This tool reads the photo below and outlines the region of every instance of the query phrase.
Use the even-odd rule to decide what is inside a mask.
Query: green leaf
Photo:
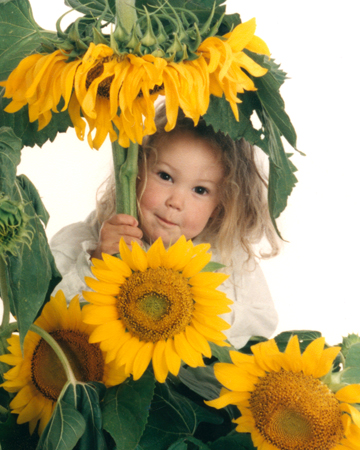
[[[155,381],[153,375],[147,371],[137,382],[130,379],[120,385],[108,389],[105,396],[103,404],[103,428],[110,433],[117,446],[117,450],[131,450],[136,448],[144,431],[150,409],[155,387]]]
[[[187,367],[182,366],[179,372],[178,377],[181,382],[194,392],[201,396],[203,398],[207,400],[218,398],[219,396],[222,385],[218,381],[215,376],[213,366],[199,367],[195,368]]]
[[[96,450],[106,450],[107,447],[105,441],[104,435],[102,431],[102,414],[100,406],[100,401],[104,395],[106,389],[104,385],[100,383],[77,383],[75,389],[71,386],[68,388],[63,397],[63,400],[74,406],[79,413],[81,413],[86,425],[85,429],[77,445],[77,450],[87,450],[91,448],[96,448]]]
[[[250,118],[257,105],[257,97],[248,91],[245,96],[238,95],[242,102],[238,104],[239,118],[237,122],[229,103],[223,95],[221,98],[211,95],[208,109],[204,117],[205,122],[213,127],[216,132],[220,130],[226,135],[227,133],[233,140],[237,140],[243,137],[252,145],[257,145],[262,139],[262,131],[254,129]]]
[[[197,439],[193,437],[186,437],[188,438],[183,438],[171,445],[168,449],[169,450],[185,450],[189,449],[194,450],[211,450],[210,447],[198,439]],[[192,444],[189,448],[187,444],[187,443],[191,443]]]
[[[115,0],[81,0],[65,0],[65,5],[69,6],[74,9],[86,15],[93,16],[97,17],[101,15],[105,9],[108,2],[110,10],[105,16],[104,20],[115,23]]]
[[[181,438],[186,438],[193,436],[199,424],[203,422],[218,424],[222,422],[222,418],[215,414],[201,407],[189,399],[174,391],[169,381],[163,384],[157,384],[154,397],[151,406],[148,422],[138,448],[142,450],[167,450],[169,446],[173,444]]]
[[[12,254],[6,255],[6,278],[11,312],[17,319],[19,325],[20,337],[22,342],[30,326],[36,318],[43,305],[50,297],[51,292],[62,278],[55,265],[54,259],[49,247],[42,220],[46,222],[48,218],[48,214],[34,185],[24,176],[16,177],[16,167],[20,160],[21,142],[9,128],[3,127],[0,130],[0,191],[5,193],[14,201],[24,204],[24,211],[30,219],[27,226],[31,242],[19,243],[16,256]]]
[[[76,446],[76,450],[87,450],[91,448],[98,450],[106,450],[107,448],[102,430],[102,418],[100,406],[100,402],[106,387],[99,383],[80,383],[73,384],[68,382],[64,387],[59,399],[52,417],[45,429],[41,437],[37,450],[71,450]]]
[[[30,437],[29,428],[29,424],[27,423],[20,425],[16,423],[17,415],[9,413],[6,421],[2,422],[0,420],[0,450],[35,450],[39,440],[39,435],[35,432]]]
[[[264,76],[253,78],[255,85],[257,89],[256,93],[264,109],[282,134],[292,146],[296,150],[296,141],[297,139],[295,130],[291,122],[289,117],[285,111],[285,104],[279,92],[280,87],[286,78],[286,73],[279,69],[280,66],[266,56],[257,54],[249,51],[245,51],[253,60],[262,66],[268,69],[268,71]]]
[[[7,194],[11,197],[13,192],[14,182],[16,175],[16,170],[17,166],[20,162],[22,145],[21,139],[16,136],[11,128],[7,127],[1,127],[0,130],[0,192]]]
[[[201,271],[202,272],[213,272],[215,271],[223,268],[226,267],[226,266],[220,263],[214,261],[210,261]]]
[[[42,42],[45,36],[51,35],[46,32],[35,23],[29,1],[25,0],[10,0],[0,2],[0,80],[6,80],[11,72],[24,57],[32,53]]]
[[[188,448],[187,444],[186,444],[184,439],[181,439],[173,444],[167,449],[170,450],[187,450]]]
[[[360,383],[360,342],[351,346],[348,351],[345,361],[344,370],[342,373],[342,381],[346,383],[352,384],[356,384]]]
[[[34,210],[36,214],[43,223],[44,223],[46,226],[50,217],[45,207],[37,190],[31,181],[24,175],[19,175],[17,179],[23,190],[28,198],[31,199]]]
[[[80,412],[77,411],[74,406],[62,400],[57,402],[53,415],[41,436],[38,446],[36,450],[69,450],[73,449],[85,430],[86,424],[84,419]]]
[[[237,350],[235,348],[231,346],[227,347],[222,347],[210,342],[209,341],[210,348],[211,346],[212,355],[217,358],[219,362],[233,363],[232,362],[229,351],[233,351]]]
[[[297,182],[294,172],[297,170],[291,162],[289,158],[292,155],[286,154],[281,139],[280,132],[272,123],[268,123],[268,129],[270,130],[269,143],[268,147],[270,163],[268,190],[268,195],[269,211],[275,227],[276,227],[275,220],[287,206],[287,200],[291,193]],[[264,116],[265,120],[267,121],[265,114]]]
[[[245,433],[237,433],[230,436],[222,437],[212,443],[209,443],[210,450],[255,450],[256,448],[253,444],[250,435]]]
[[[353,345],[360,343],[360,336],[357,334],[351,333],[353,334],[348,334],[345,338],[344,336],[341,345],[341,351],[344,357],[346,358],[349,350]]]

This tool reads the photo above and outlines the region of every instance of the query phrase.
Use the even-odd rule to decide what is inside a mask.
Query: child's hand
[[[142,231],[138,227],[138,221],[132,216],[124,214],[118,214],[113,216],[109,219],[103,222],[100,231],[99,242],[97,247],[92,254],[91,257],[102,259],[102,253],[106,253],[111,255],[119,253],[119,243],[121,238],[124,238],[126,243],[130,248],[132,242],[135,241],[142,245],[141,239],[143,235]]]

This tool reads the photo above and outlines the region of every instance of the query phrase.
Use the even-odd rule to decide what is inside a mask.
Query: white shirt
[[[233,254],[233,268],[230,272],[230,276],[218,289],[224,292],[234,303],[230,306],[232,311],[221,316],[232,326],[224,332],[231,344],[236,348],[242,348],[247,342],[251,336],[262,336],[268,338],[274,333],[278,322],[278,318],[270,292],[261,268],[254,260],[247,261],[248,255],[242,248],[238,248]],[[63,278],[54,291],[62,290],[69,302],[75,295],[79,294],[82,301],[82,291],[90,290],[83,279],[87,276],[94,277],[91,271],[92,264],[90,254],[97,246],[101,224],[94,220],[95,215],[93,211],[85,221],[72,224],[63,228],[51,239],[50,245],[57,266]],[[218,260],[217,253],[213,252],[212,262]]]

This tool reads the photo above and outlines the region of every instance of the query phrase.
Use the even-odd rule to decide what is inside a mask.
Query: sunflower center
[[[60,346],[67,357],[75,376],[78,381],[86,382],[91,381],[101,381],[103,377],[104,363],[102,353],[98,345],[88,343],[88,335],[81,332],[73,330],[56,330],[50,334]],[[31,362],[31,367],[32,381],[42,395],[51,400],[56,401],[66,381],[66,376],[62,364],[54,351],[44,339],[40,340],[34,351]]]
[[[169,310],[168,305],[169,307],[168,298],[160,296],[154,293],[141,298],[138,301],[138,306],[139,310],[149,317],[155,321],[159,320],[167,314]]]
[[[335,396],[326,385],[317,379],[302,373],[294,373],[282,370],[283,371],[267,373],[256,385],[255,389],[252,393],[249,401],[251,411],[255,420],[255,426],[267,442],[282,450],[330,450],[337,446],[343,437],[344,431],[341,419],[341,412],[338,401]]]
[[[89,70],[86,79],[86,89],[89,89],[90,85],[94,80],[102,75],[104,71],[104,63],[111,61],[111,57],[106,57]],[[108,100],[110,99],[110,90],[111,84],[115,76],[113,75],[103,79],[99,84],[97,90],[97,95]]]
[[[134,272],[120,288],[117,305],[119,316],[124,322],[128,331],[141,340],[153,342],[170,338],[182,331],[190,324],[194,307],[191,291],[186,279],[179,273],[163,267],[155,269],[150,268],[145,272]]]

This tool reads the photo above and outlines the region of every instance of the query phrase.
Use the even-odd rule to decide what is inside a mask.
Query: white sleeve
[[[254,261],[250,264],[239,261],[240,265],[236,264],[231,275],[219,289],[226,293],[227,295],[234,303],[230,306],[232,311],[221,316],[225,320],[232,326],[224,332],[232,345],[238,349],[243,347],[252,336],[261,336],[269,338],[275,331],[278,321],[278,316],[264,275],[259,265]]]
[[[68,302],[76,295],[80,293],[80,301],[83,301],[82,290],[89,290],[84,280],[85,276],[89,276],[93,277],[91,270],[90,252],[96,248],[98,241],[100,225],[93,221],[94,213],[92,213],[84,222],[80,222],[69,225],[61,229],[50,241],[50,247],[55,259],[55,263],[63,278],[61,282],[56,287],[52,294],[54,294],[61,289],[64,293]]]

